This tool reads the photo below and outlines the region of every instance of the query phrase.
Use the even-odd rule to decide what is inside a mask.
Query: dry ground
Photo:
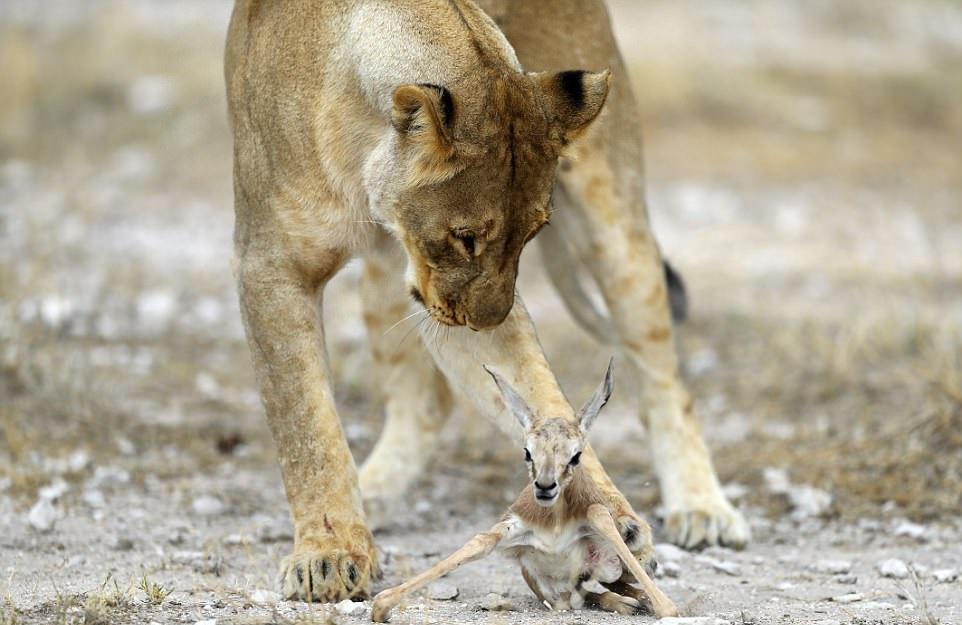
[[[962,568],[962,163],[962,7],[957,2],[876,0],[618,1],[613,15],[642,105],[652,216],[663,247],[688,280],[693,313],[678,340],[723,483],[751,519],[757,540],[742,554],[716,549],[688,556],[662,548],[666,588],[691,614],[741,623],[962,623],[962,581],[937,582],[934,571]],[[0,5],[0,528],[0,623],[217,623],[363,622],[367,615],[264,599],[277,561],[290,547],[290,528],[271,444],[254,387],[230,280],[230,147],[219,71],[228,1],[43,2],[8,0]],[[389,584],[426,565],[495,518],[524,480],[515,448],[461,406],[450,423],[439,460],[392,527],[379,534]],[[539,608],[506,562],[492,559],[451,575],[461,594],[453,602],[416,597],[397,623],[618,623],[632,621],[592,612],[549,614]],[[380,426],[380,405],[363,373],[368,361],[350,266],[327,301],[339,405],[358,458],[369,451]],[[588,394],[608,357],[573,326],[542,281],[535,253],[526,257],[522,288],[562,382],[574,398]],[[627,389],[616,389],[617,400],[592,436],[617,483],[657,523],[657,499],[643,431]],[[778,491],[772,469],[784,469],[792,482],[830,494],[832,502],[808,517]],[[875,565],[892,556],[914,565],[917,581],[882,578]],[[46,499],[56,522],[47,534],[30,527],[28,513]],[[504,593],[513,611],[478,611],[488,592]],[[863,596],[850,604],[828,600],[848,592]]]

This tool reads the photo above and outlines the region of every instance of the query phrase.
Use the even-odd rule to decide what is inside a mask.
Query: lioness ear
[[[560,127],[566,141],[571,141],[585,130],[601,111],[609,92],[610,70],[597,73],[588,72],[583,70],[571,70],[555,73],[536,73],[536,78],[541,85],[546,98],[549,113]]]
[[[457,173],[453,165],[454,148],[451,132],[454,110],[453,102],[449,91],[444,87],[428,84],[398,86],[393,95],[392,124],[417,151],[416,160],[411,182],[415,185],[437,183]]]

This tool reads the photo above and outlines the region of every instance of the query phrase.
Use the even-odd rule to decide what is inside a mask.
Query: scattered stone
[[[115,442],[120,453],[125,456],[133,456],[137,454],[137,447],[130,439],[120,436],[115,439]]]
[[[656,576],[665,576],[673,578],[678,578],[681,574],[681,567],[676,561],[660,561],[658,569],[656,571]]]
[[[514,605],[509,599],[498,593],[489,593],[481,600],[481,609],[488,611],[510,611],[514,610]]]
[[[235,546],[240,545],[247,545],[252,542],[249,536],[243,534],[237,533],[233,533],[235,534],[230,534],[224,537],[223,542],[227,545]]]
[[[195,499],[192,504],[192,508],[195,513],[202,516],[214,516],[222,514],[227,509],[225,505],[219,498],[208,495],[204,495]]]
[[[102,508],[106,507],[106,501],[104,495],[100,490],[92,489],[86,489],[82,496],[83,501],[89,506],[93,508]]]
[[[898,537],[908,537],[922,542],[927,540],[928,529],[924,526],[903,519],[894,529],[894,535]]]
[[[658,543],[653,546],[660,564],[663,561],[676,561],[688,558],[690,554],[682,549],[672,544],[666,543]]]
[[[59,514],[57,510],[50,500],[41,498],[36,503],[29,511],[27,517],[28,522],[33,529],[41,533],[48,533],[52,531],[58,518]]]
[[[361,613],[367,610],[367,605],[363,602],[354,602],[349,599],[345,599],[335,605],[335,609],[340,615],[348,616]]]
[[[866,602],[862,603],[857,607],[861,610],[880,610],[878,609],[892,610],[896,607],[892,604],[887,602],[873,601]]]
[[[729,621],[724,620],[711,617],[668,617],[656,621],[660,625],[729,625]]]
[[[737,564],[729,562],[721,561],[711,557],[702,555],[696,557],[696,561],[710,566],[717,571],[732,576],[740,576],[740,569]]]
[[[959,572],[954,569],[939,569],[932,572],[933,578],[939,583],[950,583],[956,581],[959,577]]]
[[[113,487],[125,485],[130,482],[130,473],[126,470],[122,468],[114,466],[98,466],[95,470],[93,476],[86,482],[87,488],[96,489],[107,487]]]
[[[792,509],[791,517],[795,520],[802,520],[819,516],[827,512],[831,506],[833,500],[832,495],[823,490],[806,485],[794,485],[790,482],[786,469],[770,467],[763,470],[763,476],[767,488],[771,493],[786,497]]]
[[[831,598],[831,601],[842,604],[849,604],[861,601],[866,597],[863,593],[849,593],[842,595],[836,596]]]
[[[899,559],[892,558],[882,561],[877,566],[878,571],[883,577],[899,579],[906,579],[909,575],[909,569],[905,562]]]
[[[49,501],[55,501],[69,491],[69,486],[63,479],[59,477],[55,479],[48,485],[39,489],[38,494],[39,498]]]
[[[91,460],[88,453],[84,450],[76,450],[70,454],[67,460],[67,466],[70,472],[78,473],[90,466]]]
[[[725,484],[722,488],[723,493],[730,502],[736,502],[742,499],[750,492],[748,487],[743,484],[735,482],[730,482],[732,483]]]
[[[206,620],[196,621],[194,625],[217,625],[217,619],[208,619]]]
[[[459,588],[455,585],[445,581],[440,581],[432,584],[428,587],[427,594],[431,599],[441,601],[447,601],[455,599],[459,594]]]
[[[814,565],[814,569],[818,572],[828,574],[842,575],[850,572],[852,568],[853,564],[851,561],[841,560],[820,560]]]
[[[212,574],[218,576],[223,572],[225,563],[221,555],[217,553],[210,553],[201,551],[189,550],[174,551],[170,557],[172,563],[191,567],[195,572],[205,574]]]
[[[249,599],[254,603],[260,605],[273,605],[281,601],[281,595],[273,591],[261,589],[257,589],[252,592]]]
[[[288,542],[293,540],[293,529],[289,521],[277,521],[261,526],[256,532],[257,539],[262,543]]]
[[[134,545],[133,541],[129,538],[124,536],[115,536],[108,542],[108,546],[112,549],[118,551],[128,551],[133,549]]]
[[[853,585],[857,583],[858,579],[857,575],[851,574],[837,576],[835,581],[840,584],[849,585]]]

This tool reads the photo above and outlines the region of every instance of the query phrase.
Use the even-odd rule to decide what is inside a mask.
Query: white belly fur
[[[517,559],[520,565],[525,568],[552,608],[558,610],[582,607],[585,592],[580,583],[586,577],[598,582],[613,582],[621,577],[622,569],[616,551],[587,526],[572,524],[557,528],[527,527],[518,520],[501,545],[501,551],[507,556]]]

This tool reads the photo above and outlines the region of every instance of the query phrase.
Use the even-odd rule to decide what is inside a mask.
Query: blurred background
[[[731,498],[750,512],[761,537],[771,521],[799,506],[778,481],[803,484],[816,494],[815,519],[906,518],[925,523],[955,518],[962,502],[962,4],[948,0],[614,0],[611,16],[640,102],[651,217],[663,250],[687,280],[692,314],[677,342],[720,475]],[[272,564],[288,547],[283,493],[244,343],[230,269],[232,224],[231,149],[222,77],[222,46],[231,4],[228,0],[4,0],[0,5],[0,518],[13,532],[0,552],[0,574],[28,605],[51,605],[57,595],[45,582],[24,583],[25,571],[41,570],[79,592],[109,571],[166,570],[125,551],[185,535],[207,546],[213,521],[199,531],[190,516],[232,512],[232,531],[261,536],[266,550],[238,573],[245,587],[267,584]],[[492,515],[524,480],[513,444],[470,444],[492,430],[460,403],[451,422],[436,473],[414,495],[407,528],[489,505]],[[358,459],[369,451],[381,425],[381,398],[365,372],[370,365],[355,289],[360,267],[354,262],[337,278],[325,305],[340,410]],[[551,360],[570,396],[580,401],[594,387],[609,354],[574,328],[529,251],[520,283]],[[614,408],[592,435],[615,478],[641,510],[658,506],[645,436],[629,389],[617,390]],[[461,493],[442,510],[434,504],[449,490]],[[72,552],[108,547],[71,564]]]

